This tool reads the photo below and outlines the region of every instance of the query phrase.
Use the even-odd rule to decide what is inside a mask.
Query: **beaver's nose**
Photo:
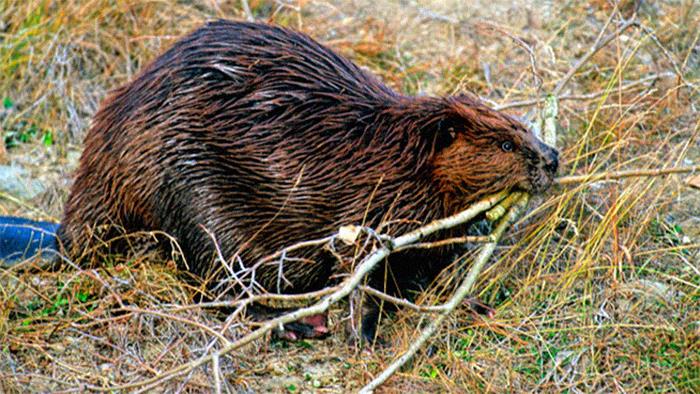
[[[559,155],[558,151],[548,146],[548,151],[545,155],[545,165],[544,167],[548,172],[555,173],[557,172],[559,163],[558,157]]]

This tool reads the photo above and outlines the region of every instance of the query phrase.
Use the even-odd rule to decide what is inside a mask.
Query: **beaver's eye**
[[[456,133],[454,129],[455,128],[450,127],[448,130],[449,134],[452,139],[455,139],[456,137]]]
[[[503,141],[501,145],[502,150],[506,152],[511,152],[513,149],[513,143],[509,141]]]

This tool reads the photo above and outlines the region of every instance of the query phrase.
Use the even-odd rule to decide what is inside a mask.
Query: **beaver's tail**
[[[0,265],[12,265],[30,258],[40,255],[45,258],[52,258],[56,256],[58,248],[56,233],[60,224],[51,222],[37,221],[22,218],[5,216],[0,216]]]

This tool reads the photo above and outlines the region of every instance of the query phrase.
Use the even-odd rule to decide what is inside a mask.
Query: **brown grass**
[[[535,201],[535,209],[515,227],[476,286],[480,298],[498,309],[492,320],[475,319],[465,310],[457,313],[423,352],[383,387],[383,392],[699,392],[700,386],[700,194],[683,186],[678,176],[605,182],[553,190]],[[447,94],[470,90],[497,104],[533,99],[550,92],[575,61],[586,52],[609,19],[630,18],[635,3],[624,0],[617,8],[608,1],[459,1],[376,2],[358,1],[249,1],[254,17],[303,30],[381,76],[390,86],[409,94]],[[133,258],[109,258],[104,268],[89,271],[68,267],[59,272],[18,269],[0,270],[0,392],[80,390],[88,385],[104,387],[138,381],[196,358],[251,328],[243,320],[210,310],[178,308],[193,303],[198,290],[171,262],[163,263],[143,254]],[[0,193],[0,213],[58,219],[83,134],[106,91],[128,81],[136,71],[178,37],[211,17],[244,18],[239,2],[197,1],[0,0],[0,98],[9,105],[0,111],[0,130],[7,138],[25,133],[27,142],[12,143],[4,159],[27,168],[48,187],[42,195],[28,201]],[[700,4],[693,1],[643,2],[637,13],[646,31],[632,28],[598,53],[574,76],[560,103],[560,145],[564,174],[681,165],[700,160],[698,145],[700,82]],[[344,342],[344,304],[331,311],[335,335],[328,340],[292,344],[263,341],[220,360],[223,388],[229,391],[278,392],[344,392],[359,389],[410,344],[429,316],[402,310],[381,325],[390,346],[370,354],[353,349]],[[210,392],[215,382],[210,365],[169,382],[158,391]],[[420,296],[417,302],[432,303],[445,298],[460,280],[465,268],[459,264],[444,273],[436,289]],[[653,74],[664,75],[657,80],[633,84]],[[510,110],[521,115],[536,107],[528,106]],[[51,134],[54,144],[43,143],[45,134]]]

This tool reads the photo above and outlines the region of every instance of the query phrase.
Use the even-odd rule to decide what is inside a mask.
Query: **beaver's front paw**
[[[323,313],[304,317],[297,321],[285,324],[284,326],[273,331],[273,335],[277,338],[290,341],[296,341],[306,339],[318,339],[326,337],[330,331],[327,325],[327,314]]]

